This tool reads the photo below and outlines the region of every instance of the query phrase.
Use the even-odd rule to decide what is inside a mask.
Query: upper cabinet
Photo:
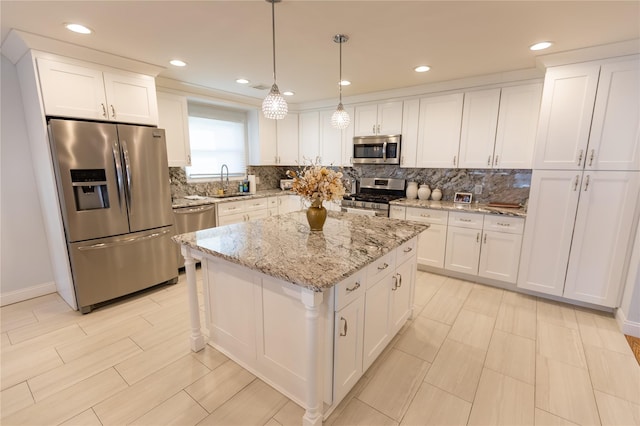
[[[269,120],[272,121],[276,121],[277,137],[277,150],[278,164],[285,165],[295,165],[299,157],[298,153],[299,148],[298,144],[299,116],[295,113],[288,113],[284,119],[280,120]]]
[[[449,95],[435,96],[421,99],[419,106],[418,141],[416,167],[435,168],[456,168],[458,164],[458,152],[460,137],[463,103],[463,93],[458,93]]]
[[[257,111],[257,139],[253,142],[257,142],[258,146],[252,145],[252,149],[257,150],[258,155],[253,156],[251,162],[254,165],[295,165],[298,160],[298,114],[292,113],[288,113],[284,119],[280,120],[267,119],[263,115],[261,111]]]
[[[638,144],[640,125],[640,99],[638,95],[640,86],[639,59],[628,59],[601,65],[595,63],[561,66],[550,69],[546,72],[536,147],[534,167],[538,169],[554,169],[577,170],[588,169],[611,170],[640,170],[640,154]]]
[[[533,84],[470,92],[465,92],[458,168],[501,168],[524,169],[531,168],[542,92],[542,84]]]
[[[320,112],[320,163],[324,165],[330,165],[339,166],[344,164],[343,160],[343,133],[349,132],[349,128],[353,129],[352,125],[343,130],[337,129],[331,125],[331,118],[335,110],[325,110]]]
[[[37,58],[38,71],[43,102],[46,116],[54,116],[90,119],[142,124],[157,125],[158,121],[155,81],[153,77],[116,70],[72,60],[65,62],[42,58]]]
[[[186,97],[169,93],[161,92],[157,92],[158,109],[159,119],[159,127],[165,129],[167,150],[168,164],[171,167],[182,167],[191,165],[191,159],[188,120],[188,110]]]
[[[316,163],[320,162],[320,113],[317,111],[312,111],[299,114],[299,160],[300,164]]]
[[[398,101],[369,105],[355,106],[354,126],[355,126],[354,136],[384,135],[401,134],[402,128],[402,123],[403,101]]]
[[[418,129],[419,123],[420,99],[412,99],[404,101],[403,106],[403,115],[402,130],[400,167],[416,167],[417,160],[416,156],[418,145]]]

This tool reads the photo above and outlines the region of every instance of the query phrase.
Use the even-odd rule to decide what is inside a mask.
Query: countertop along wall
[[[38,195],[35,181],[19,83],[15,66],[5,57],[1,56],[1,129],[0,206],[1,210],[0,239],[0,256],[1,260],[0,277],[0,305],[8,304],[56,291]]]

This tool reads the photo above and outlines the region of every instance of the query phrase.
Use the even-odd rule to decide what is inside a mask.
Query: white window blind
[[[218,178],[223,164],[227,165],[229,169],[229,176],[242,177],[246,174],[247,147],[246,112],[224,109],[209,105],[189,103],[188,107],[189,119],[189,129],[192,163],[190,167],[185,168],[188,179],[200,179],[204,180]]]

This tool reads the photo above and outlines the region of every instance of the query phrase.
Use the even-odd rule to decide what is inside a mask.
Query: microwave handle
[[[383,144],[383,160],[386,160],[387,158],[386,151],[387,147],[387,143],[386,140]]]

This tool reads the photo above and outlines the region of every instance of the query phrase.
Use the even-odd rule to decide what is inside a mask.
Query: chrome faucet
[[[228,188],[229,184],[229,170],[227,165],[225,164],[223,164],[221,168],[220,177],[221,175],[221,185],[224,191],[226,192]],[[226,168],[226,186],[224,183],[223,177],[223,173],[225,168]]]

